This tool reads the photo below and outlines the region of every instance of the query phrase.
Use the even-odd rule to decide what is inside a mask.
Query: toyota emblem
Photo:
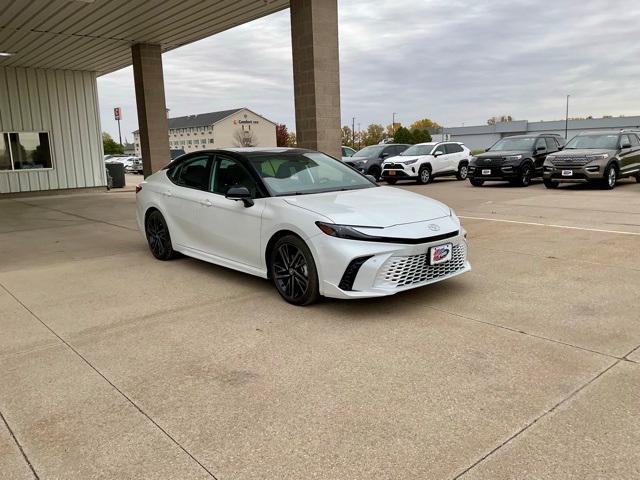
[[[440,226],[432,223],[428,225],[429,230],[434,231],[438,231],[440,230]]]

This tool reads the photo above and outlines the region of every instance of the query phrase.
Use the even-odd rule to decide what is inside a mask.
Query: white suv
[[[390,184],[395,184],[399,180],[414,180],[421,184],[430,183],[434,177],[440,176],[455,175],[459,181],[467,178],[470,154],[470,150],[460,142],[430,142],[413,145],[397,156],[386,159],[382,165],[382,173],[381,178]]]

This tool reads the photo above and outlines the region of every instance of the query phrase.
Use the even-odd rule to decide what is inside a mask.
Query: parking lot
[[[188,258],[167,262],[154,261],[135,225],[133,191],[0,200],[0,365],[0,478],[49,478],[386,479],[634,479],[640,477],[640,310],[640,184],[625,179],[611,192],[578,185],[548,190],[538,181],[526,189],[497,184],[474,189],[468,182],[438,180],[427,186],[400,186],[439,199],[455,209],[469,233],[469,255],[473,270],[466,275],[388,298],[352,302],[328,300],[304,309],[284,303],[269,282]]]

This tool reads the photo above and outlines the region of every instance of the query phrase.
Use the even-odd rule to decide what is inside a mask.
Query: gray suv
[[[365,174],[372,175],[378,181],[380,178],[382,170],[381,165],[386,158],[393,157],[400,154],[411,145],[406,144],[384,144],[380,145],[372,145],[362,148],[343,162]]]
[[[640,183],[640,139],[635,131],[609,131],[582,133],[575,136],[568,142],[562,151],[550,155],[545,159],[543,178],[546,188],[557,188],[561,182],[584,183],[596,183],[607,189],[613,189],[618,178],[629,177],[635,177],[636,181]]]

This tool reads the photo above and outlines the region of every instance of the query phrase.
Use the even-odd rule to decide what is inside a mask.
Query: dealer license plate
[[[482,171],[482,175],[491,175],[491,169],[483,169]]]
[[[442,263],[451,260],[452,256],[452,250],[453,248],[451,243],[431,247],[429,253],[430,265],[434,265]]]
[[[394,170],[389,170],[388,173],[389,176],[394,176],[396,175],[396,171]]]
[[[572,176],[573,174],[573,170],[562,170],[561,174],[563,175],[561,176]]]

